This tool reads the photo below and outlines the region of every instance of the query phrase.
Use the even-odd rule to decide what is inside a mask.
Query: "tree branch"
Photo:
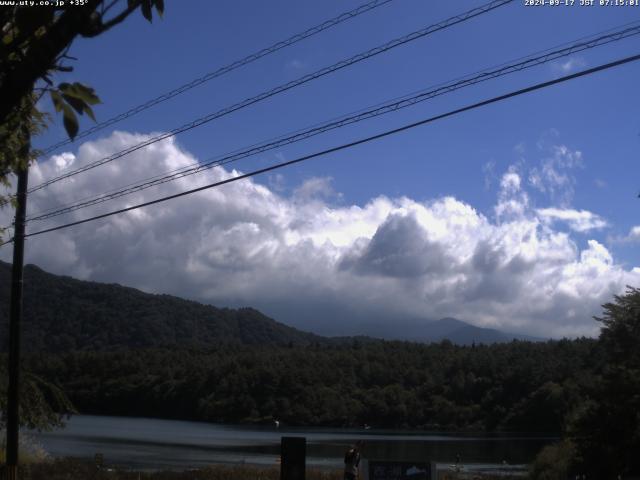
[[[101,0],[91,0],[82,8],[70,8],[60,15],[49,29],[42,37],[34,39],[25,54],[25,59],[16,64],[12,70],[6,72],[0,87],[0,97],[7,100],[0,103],[0,123],[4,122],[7,117],[20,103],[23,97],[31,91],[36,81],[44,76],[48,70],[53,67],[58,56],[73,40],[78,34],[79,30],[85,26],[99,4]]]
[[[105,0],[89,0],[83,8],[69,8],[59,15],[43,36],[32,41],[22,60],[3,72],[2,79],[0,83],[0,96],[3,100],[0,104],[0,123],[4,122],[7,117],[20,103],[22,98],[32,90],[37,80],[44,77],[48,71],[55,66],[60,56],[78,35],[86,37],[94,37],[106,31],[125,20],[132,12],[140,6],[142,0],[135,0],[128,2],[127,8],[111,19],[103,23],[102,17],[95,11]],[[113,6],[112,2],[109,7]]]
[[[91,30],[81,32],[82,37],[91,38],[97,36],[101,34],[120,23],[124,21],[131,13],[137,9],[140,4],[140,0],[136,0],[129,3],[126,9],[119,14],[108,21],[104,23],[100,17],[100,22],[92,26]],[[113,4],[108,7],[110,8]]]
[[[117,4],[120,0],[112,0],[111,3],[105,6],[103,3],[103,8],[101,13],[103,17],[111,8]]]

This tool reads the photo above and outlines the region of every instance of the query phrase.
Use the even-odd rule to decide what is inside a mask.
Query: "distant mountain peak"
[[[506,342],[514,340],[541,341],[542,339],[529,336],[509,333],[496,329],[484,327],[478,327],[456,318],[452,317],[446,317],[431,323],[431,328],[428,329],[435,338],[440,340],[447,339],[455,343],[462,344],[483,343],[487,344],[494,343]]]

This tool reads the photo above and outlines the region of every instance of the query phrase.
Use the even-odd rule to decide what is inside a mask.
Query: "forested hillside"
[[[294,329],[271,319],[253,308],[222,309],[167,295],[154,295],[118,285],[76,280],[70,277],[52,275],[33,265],[26,265],[25,270],[23,345],[26,351],[62,352],[82,349],[92,351],[165,346],[211,346],[224,343],[272,345],[305,344],[320,341],[322,337]],[[10,265],[0,261],[0,340],[2,348],[6,348],[10,284]]]
[[[78,350],[107,351],[129,348],[133,349],[168,346],[205,347],[224,344],[265,345],[308,345],[312,343],[340,344],[351,341],[353,337],[324,337],[301,331],[278,322],[251,308],[232,309],[216,307],[167,295],[148,294],[139,290],[118,285],[84,281],[48,273],[33,265],[26,265],[25,272],[24,320],[22,326],[24,345],[27,351],[61,352]],[[393,339],[426,342],[438,342],[446,338],[458,344],[507,342],[513,339],[540,340],[530,337],[474,326],[454,318],[444,318],[437,321],[397,319],[389,319],[396,327],[391,335]],[[6,348],[5,344],[10,292],[10,264],[0,262],[0,348]],[[365,342],[373,340],[360,336],[359,340]]]
[[[221,309],[166,295],[151,295],[135,289],[51,275],[32,265],[25,268],[24,339],[26,369],[61,387],[81,413],[136,415],[240,423],[269,423],[275,418],[292,425],[310,425],[399,427],[406,428],[506,430],[560,432],[566,415],[578,402],[600,360],[595,340],[535,342],[517,341],[505,344],[458,346],[447,340],[429,345],[417,343],[357,338],[331,339],[302,332],[279,323],[252,309]],[[10,265],[0,262],[0,298],[8,299]],[[435,323],[439,328],[475,329],[452,318]],[[0,322],[6,329],[9,301],[0,304]]]
[[[89,352],[29,356],[27,363],[29,369],[61,385],[82,413],[152,416],[236,423],[271,423],[275,418],[292,425],[362,426],[443,429],[505,430],[560,432],[566,413],[578,402],[581,388],[590,381],[590,372],[597,368],[599,357],[595,341],[585,340],[540,343],[517,342],[475,347],[456,346],[447,341],[432,345],[382,341],[338,346],[320,345],[305,347],[253,347],[241,346],[204,350],[174,350],[160,349],[101,353]]]

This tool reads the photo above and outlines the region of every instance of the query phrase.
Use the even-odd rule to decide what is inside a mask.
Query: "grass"
[[[98,470],[93,462],[69,458],[63,458],[32,463],[22,466],[19,473],[20,480],[164,480],[280,480],[280,471],[278,467],[266,467],[243,465],[234,466],[222,465],[213,465],[205,468],[182,471],[172,471],[140,472],[122,469],[108,469]],[[306,469],[306,480],[343,480],[343,475],[341,470]],[[471,477],[442,472],[439,476],[439,480],[466,480],[470,479],[493,480],[507,480],[512,477],[476,476]],[[523,476],[517,479],[523,480]]]
[[[82,480],[86,479],[97,480],[280,480],[280,471],[278,467],[238,466],[214,465],[206,468],[183,471],[173,471],[139,472],[121,469],[109,469],[97,470],[94,463],[68,458],[64,458],[25,465],[21,468],[19,479],[24,480]],[[342,472],[334,470],[324,470],[306,469],[306,480],[342,480]]]

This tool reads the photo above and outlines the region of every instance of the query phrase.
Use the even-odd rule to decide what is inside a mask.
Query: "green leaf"
[[[150,22],[152,22],[152,17],[151,0],[142,0],[141,5],[141,10],[144,17]]]
[[[94,113],[90,106],[83,100],[66,94],[62,94],[62,98],[77,112],[82,115],[85,113],[95,122],[96,120]]]
[[[76,82],[73,84],[77,93],[77,96],[83,100],[88,104],[93,105],[101,103],[100,99],[96,94],[94,89],[88,86],[82,84],[78,82]]]
[[[80,114],[83,114],[86,105],[84,101],[75,97],[66,94],[62,94],[62,98],[77,112]]]
[[[56,111],[59,112],[63,111],[63,123],[66,131],[70,138],[74,139],[79,129],[77,117],[69,103],[67,103],[68,97],[66,98],[57,91],[54,90],[49,92]],[[75,105],[71,104],[74,108],[81,106],[74,100]],[[93,118],[92,112],[91,114],[92,118]]]
[[[50,92],[50,96],[56,111],[59,112],[61,111],[63,107],[64,101],[62,97],[59,92],[55,90],[51,90]]]
[[[90,106],[85,104],[84,111],[95,123],[96,121],[96,119],[93,111]]]
[[[58,89],[65,94],[79,99],[88,104],[94,105],[102,102],[96,94],[94,89],[78,82],[74,82],[73,84],[63,83],[59,84]]]
[[[163,16],[165,7],[164,0],[154,0],[154,3],[157,11],[160,17],[162,17]]]
[[[69,137],[73,140],[77,134],[79,127],[77,117],[72,108],[65,103],[64,102],[63,107],[63,123]]]

